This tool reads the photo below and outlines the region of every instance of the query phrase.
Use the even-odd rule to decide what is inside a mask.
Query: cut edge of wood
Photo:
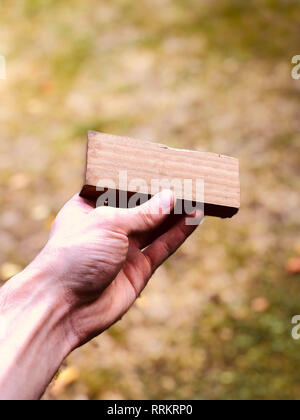
[[[101,141],[104,138],[113,140],[117,140],[122,142],[125,140],[132,142],[136,144],[136,142],[142,142],[143,146],[147,146],[153,149],[159,149],[159,148],[168,150],[173,151],[182,152],[190,154],[205,154],[205,156],[217,157],[231,161],[235,165],[239,166],[239,159],[235,157],[227,155],[197,150],[193,150],[181,148],[177,148],[171,147],[162,143],[148,140],[141,139],[137,139],[132,137],[115,135],[114,134],[110,134],[99,132],[90,129],[87,133],[87,138],[88,142],[91,140],[97,140]]]

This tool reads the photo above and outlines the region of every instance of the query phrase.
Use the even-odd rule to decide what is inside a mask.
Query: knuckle
[[[160,246],[161,246],[162,253],[165,254],[170,255],[173,251],[173,247],[170,241],[162,241]]]
[[[152,227],[154,223],[154,221],[153,214],[144,210],[140,212],[140,217],[141,219],[143,224],[148,228]]]
[[[177,229],[177,235],[180,240],[184,240],[186,238],[187,234],[185,227],[185,225],[179,225]]]

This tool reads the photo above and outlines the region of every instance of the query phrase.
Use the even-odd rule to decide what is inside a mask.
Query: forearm
[[[54,290],[52,278],[50,273],[43,273],[30,265],[26,270],[8,282],[0,291],[0,399],[35,399],[40,398],[62,362],[71,350],[71,347],[64,322],[68,309]]]

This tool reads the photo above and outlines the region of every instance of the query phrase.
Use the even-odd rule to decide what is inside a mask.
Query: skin
[[[115,209],[108,207],[95,208],[88,202],[76,195],[64,207],[58,215],[52,228],[48,242],[42,251],[26,269],[6,283],[0,290],[0,399],[36,399],[40,398],[65,358],[75,349],[101,333],[123,317],[146,286],[149,280],[157,268],[174,253],[194,230],[197,226],[186,226],[186,217],[175,218],[172,226],[164,233],[162,228],[166,221],[174,217],[169,215],[175,204],[176,199],[171,191],[164,191],[141,206],[131,209]],[[198,221],[202,216],[199,211],[191,215]]]

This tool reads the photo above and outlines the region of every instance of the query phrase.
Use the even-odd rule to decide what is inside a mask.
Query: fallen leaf
[[[253,299],[251,303],[251,307],[254,312],[258,312],[260,313],[264,312],[269,308],[270,304],[268,300],[264,297],[258,297],[254,299]]]
[[[300,257],[294,257],[296,258],[292,258],[287,262],[286,267],[286,269],[287,273],[292,275],[299,274],[300,272]]]

